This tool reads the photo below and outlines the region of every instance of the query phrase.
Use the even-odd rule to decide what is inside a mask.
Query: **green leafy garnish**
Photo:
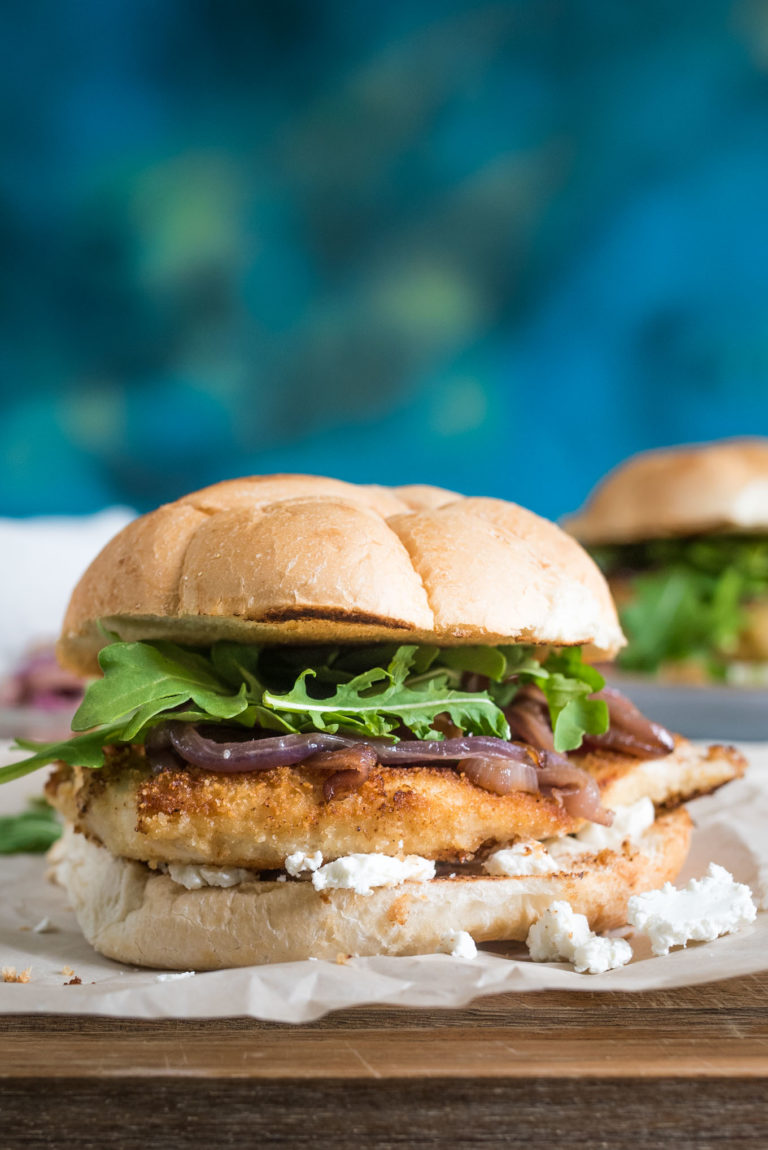
[[[99,659],[104,678],[91,683],[71,725],[77,733],[71,740],[43,745],[18,742],[33,755],[0,770],[0,781],[16,778],[55,760],[95,769],[103,765],[103,747],[108,744],[142,743],[150,728],[166,719],[256,727],[279,732],[340,731],[371,737],[443,739],[434,722],[443,715],[466,734],[510,738],[509,726],[503,712],[523,683],[536,683],[547,697],[557,751],[578,748],[585,733],[602,733],[608,725],[606,704],[588,697],[603,685],[602,676],[582,661],[578,647],[550,654],[542,664],[528,646],[438,648],[430,646],[380,644],[368,647],[255,647],[221,642],[206,650],[185,648],[169,642],[114,642],[103,649]],[[461,689],[465,674],[481,676],[488,688],[477,690]]]
[[[376,668],[338,686],[331,696],[318,700],[308,693],[307,680],[315,675],[311,670],[302,672],[292,691],[284,695],[275,695],[265,690],[263,702],[280,713],[296,714],[298,722],[309,720],[315,729],[335,731],[342,729],[375,736],[389,736],[402,724],[418,738],[441,738],[432,725],[438,715],[447,713],[455,724],[466,732],[509,738],[509,728],[502,711],[485,692],[460,692],[447,687],[447,676],[438,674],[409,687],[406,677],[411,660],[407,654],[392,661],[387,669]],[[417,650],[403,647],[401,653]]]
[[[733,658],[747,622],[746,605],[768,595],[768,539],[760,536],[713,536],[659,540],[638,544],[595,548],[594,555],[607,574],[624,574],[631,577],[632,599],[620,609],[622,623],[630,644],[619,656],[619,664],[626,669],[652,673],[665,663],[686,660],[698,662],[713,679],[725,679],[729,660]]]
[[[8,854],[24,852],[44,852],[60,837],[62,829],[52,808],[43,798],[29,800],[28,809],[20,814],[0,817],[0,854]]]
[[[607,705],[603,700],[591,698],[592,694],[604,687],[604,678],[594,668],[583,662],[579,648],[571,648],[551,653],[543,665],[538,675],[532,676],[534,682],[540,687],[547,699],[554,736],[555,750],[562,751],[577,749],[581,744],[584,734],[598,735],[607,732],[609,725],[609,715]]]
[[[116,724],[110,727],[104,727],[70,739],[41,745],[21,738],[16,740],[17,747],[35,752],[30,758],[0,768],[0,783],[19,778],[53,762],[61,761],[70,765],[97,768],[102,766],[104,760],[103,747],[115,741],[119,741],[119,735],[123,728],[124,724]]]
[[[83,731],[100,724],[110,724],[129,714],[134,715],[126,742],[136,737],[146,725],[162,711],[169,711],[190,701],[214,719],[233,719],[248,706],[245,681],[234,695],[230,693],[208,658],[192,650],[162,641],[152,643],[113,643],[102,650],[99,660],[104,677],[91,683],[72,721],[72,730]]]
[[[713,680],[724,677],[728,656],[734,652],[745,623],[745,614],[742,604],[740,581],[737,572],[727,571],[715,578],[680,567],[640,576],[634,581],[635,598],[623,608],[622,621],[629,639],[629,647],[620,658],[621,667],[647,672],[655,671],[662,663],[691,659],[704,664]]]

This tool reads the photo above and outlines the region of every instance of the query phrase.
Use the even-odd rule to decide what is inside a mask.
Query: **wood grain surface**
[[[461,1011],[354,1010],[297,1028],[245,1019],[182,1022],[10,1015],[0,1020],[0,1149],[142,1147],[161,1141],[166,1150],[181,1150],[211,1142],[220,1146],[362,1147],[448,1146],[605,1147],[768,1147],[768,974],[687,989],[634,995],[543,993],[486,998]]]

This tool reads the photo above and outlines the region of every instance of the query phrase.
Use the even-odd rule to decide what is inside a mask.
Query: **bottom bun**
[[[379,888],[365,896],[346,889],[316,892],[310,881],[246,881],[230,888],[207,887],[190,891],[139,862],[118,858],[78,834],[69,835],[56,854],[56,876],[68,890],[84,936],[102,955],[127,963],[158,968],[205,970],[317,958],[335,960],[341,955],[411,955],[436,952],[451,931],[468,931],[477,942],[525,939],[531,925],[553,900],[566,899],[575,911],[586,915],[593,930],[602,931],[625,924],[627,900],[633,893],[656,888],[677,875],[687,855],[692,821],[682,808],[660,816],[634,845],[568,861],[569,870],[554,875],[502,877],[468,874]]]

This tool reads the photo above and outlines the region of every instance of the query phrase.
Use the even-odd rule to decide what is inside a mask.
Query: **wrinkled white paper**
[[[652,957],[647,940],[633,939],[634,959],[628,966],[597,976],[578,974],[565,964],[535,964],[528,959],[525,947],[511,946],[502,953],[480,950],[477,959],[456,959],[447,955],[353,959],[344,965],[314,961],[183,975],[155,972],[123,966],[96,955],[81,936],[63,891],[45,880],[46,863],[40,856],[0,856],[0,966],[31,971],[27,984],[0,983],[0,1013],[67,1013],[142,1018],[196,1018],[247,1016],[279,1022],[308,1022],[333,1010],[373,1003],[426,1008],[461,1007],[479,995],[549,989],[572,991],[639,991],[697,984],[768,969],[768,912],[761,912],[754,925],[734,935],[675,951],[663,958]],[[768,743],[744,748],[752,764],[748,777],[690,805],[697,827],[690,856],[679,882],[704,874],[710,860],[722,864],[740,881],[768,896]],[[40,774],[0,788],[0,814],[21,810],[28,795],[40,792]],[[81,979],[80,985],[66,985],[74,975]]]

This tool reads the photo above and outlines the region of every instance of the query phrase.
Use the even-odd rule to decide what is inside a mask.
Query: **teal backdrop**
[[[0,19],[0,248],[0,515],[89,511],[116,501],[142,510],[220,477],[297,469],[365,481],[423,481],[516,499],[552,517],[575,507],[602,472],[632,451],[657,445],[768,430],[768,5],[758,0],[646,0],[641,4],[592,0],[519,2],[282,0],[275,4],[218,0],[6,0]]]

